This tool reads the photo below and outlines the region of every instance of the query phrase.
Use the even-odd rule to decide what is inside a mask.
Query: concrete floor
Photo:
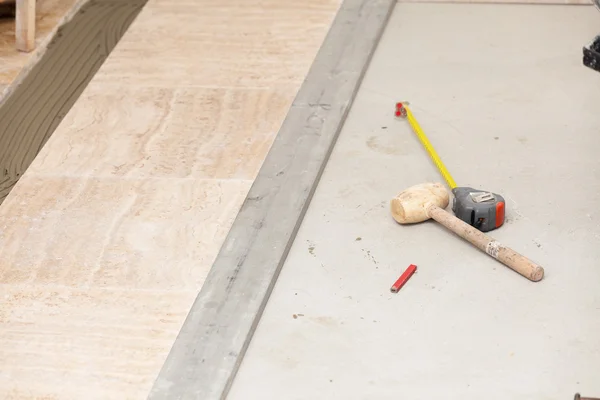
[[[372,62],[231,391],[229,399],[512,399],[572,399],[575,392],[600,397],[600,294],[599,241],[600,163],[598,133],[600,129],[600,75],[581,66],[581,48],[600,31],[600,14],[592,7],[550,6],[419,4],[398,3]],[[388,204],[393,195],[416,183],[442,180],[406,122],[393,117],[395,101],[410,100],[412,109],[459,185],[472,185],[503,194],[507,200],[507,224],[492,235],[546,267],[546,278],[534,284],[499,264],[433,222],[414,226],[399,226],[391,219]],[[411,262],[420,269],[399,294],[390,294],[389,287]]]

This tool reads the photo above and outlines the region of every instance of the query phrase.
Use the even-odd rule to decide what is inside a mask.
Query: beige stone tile
[[[150,0],[96,76],[95,81],[109,84],[162,85],[173,87],[207,86],[212,87],[267,86],[301,84],[325,36],[341,0],[277,1],[205,1],[176,3]]]
[[[141,88],[103,89],[97,85],[90,85],[85,90],[30,166],[26,173],[30,175],[70,176],[75,177],[104,176],[123,176],[122,166],[143,165],[145,158],[153,155],[147,153],[146,146],[153,137],[164,128],[167,123],[175,99],[173,91],[168,89]]]
[[[295,96],[294,89],[206,89],[202,88],[182,89],[175,93],[171,90],[156,88],[124,88],[116,92],[93,83],[83,94],[28,170],[28,174],[43,175],[93,176],[227,178],[254,179]]]
[[[234,180],[222,181],[183,179],[90,179],[40,178],[24,175],[0,208],[0,284],[17,285],[60,285],[79,288],[93,287],[158,290],[199,290],[244,199],[251,182]]]
[[[196,292],[151,291],[147,290],[130,291],[115,289],[94,289],[84,290],[53,285],[37,285],[17,286],[0,284],[0,398],[4,400],[45,399],[75,400],[142,399],[146,397],[194,300]]]

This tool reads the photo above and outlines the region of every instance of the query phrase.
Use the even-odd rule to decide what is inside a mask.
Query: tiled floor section
[[[85,177],[90,176],[142,178],[157,177],[185,178],[253,179],[277,132],[293,99],[295,86],[287,85],[271,88],[209,88],[195,87],[183,89],[126,86],[118,90],[94,82],[82,95],[74,109],[64,120],[61,128],[70,130],[68,135],[55,134],[48,142],[45,149],[29,168],[29,173],[37,175]]]
[[[312,0],[301,2],[286,0],[151,0],[0,208],[0,399],[145,399],[188,311],[320,45],[339,6],[340,0]]]
[[[62,18],[66,16],[72,8],[80,0],[37,0],[36,25],[36,44],[38,47],[32,52],[28,53],[16,51],[15,38],[15,19],[8,16],[0,17],[0,99],[4,89],[11,84],[21,71],[33,58],[37,57],[38,52],[42,49],[44,42],[52,33],[60,22]]]

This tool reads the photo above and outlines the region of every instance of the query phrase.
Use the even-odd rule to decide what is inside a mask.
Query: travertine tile
[[[118,91],[107,89],[99,84],[92,84],[83,94],[28,170],[28,174],[57,176],[64,175],[83,177],[93,176],[227,178],[254,179],[274,139],[295,95],[295,87],[279,90],[257,89],[212,89],[194,88],[175,91],[157,88],[124,88]]]
[[[165,89],[143,88],[133,89],[123,88],[116,90],[109,88],[105,90],[98,85],[90,85],[83,93],[28,169],[26,174],[57,176],[67,175],[73,177],[106,176],[123,176],[122,168],[131,165],[142,165],[146,157],[155,155],[147,153],[146,145],[167,124],[175,99],[173,90]]]
[[[0,399],[7,400],[40,399],[104,400],[143,399],[149,391],[157,372],[161,367],[195,297],[195,292],[152,291],[148,290],[131,291],[116,289],[79,289],[50,285],[37,285],[17,286],[0,284]]]
[[[151,179],[147,180],[117,179],[93,179],[39,178],[24,175],[0,209],[0,284],[49,284],[81,288],[94,287],[108,287],[126,289],[165,289],[198,291],[245,197],[251,182],[234,180],[224,181]]]
[[[251,86],[270,87],[276,85],[301,84],[325,36],[341,0],[312,0],[300,2],[284,1],[269,1],[227,2],[214,0],[197,2],[194,7],[190,1],[174,4],[162,1],[150,0],[106,62],[94,80],[108,84],[155,85],[159,82],[163,85],[173,87],[208,86],[212,87],[231,86]]]

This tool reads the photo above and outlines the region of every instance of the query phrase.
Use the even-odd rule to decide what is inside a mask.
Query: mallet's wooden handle
[[[520,254],[511,249],[504,246],[497,241],[471,226],[437,206],[432,205],[427,208],[427,212],[429,216],[456,234],[469,242],[481,250],[510,268],[532,281],[536,282],[541,280],[544,276],[544,272],[543,268]]]

